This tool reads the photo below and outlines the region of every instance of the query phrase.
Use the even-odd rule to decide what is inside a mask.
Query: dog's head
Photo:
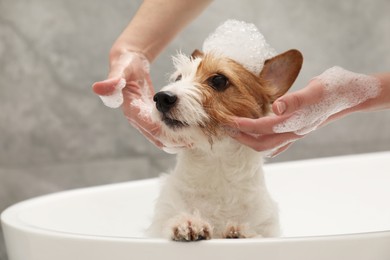
[[[292,85],[300,71],[303,59],[301,53],[296,50],[290,50],[265,61],[263,68],[259,75],[254,74],[246,69],[240,64],[231,59],[211,53],[204,54],[196,50],[190,57],[180,54],[173,59],[176,71],[172,76],[172,83],[162,88],[160,92],[155,94],[154,99],[156,106],[153,112],[154,120],[161,121],[164,135],[173,142],[182,142],[195,145],[203,140],[212,143],[225,135],[225,126],[230,124],[232,116],[241,117],[257,118],[267,115],[270,111],[270,107],[273,101],[284,94]]]

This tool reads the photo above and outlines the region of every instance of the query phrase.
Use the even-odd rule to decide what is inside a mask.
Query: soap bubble
[[[381,90],[380,83],[377,79],[371,76],[356,73],[348,71],[340,67],[335,66],[327,70],[322,74],[316,77],[324,85],[324,97],[319,103],[311,105],[299,111],[284,122],[274,127],[274,132],[278,133],[289,132],[293,132],[299,135],[304,135],[314,130],[331,116],[346,109],[354,107],[364,102],[369,99],[377,97],[380,93]]]
[[[275,50],[266,42],[264,37],[258,30],[254,24],[244,22],[235,20],[228,20],[221,25],[211,34],[208,37],[204,42],[202,48],[204,53],[214,53],[228,57],[244,66],[248,70],[257,75],[260,73],[264,64],[265,60],[271,58],[277,54]]]
[[[126,80],[123,78],[122,77],[116,86],[114,91],[111,95],[103,96],[99,96],[103,102],[107,107],[113,108],[117,108],[122,105],[123,101],[122,89],[126,86]]]

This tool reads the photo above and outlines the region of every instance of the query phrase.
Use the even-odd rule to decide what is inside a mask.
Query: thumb
[[[93,84],[93,91],[97,94],[98,94],[100,98],[106,106],[113,108],[116,108],[122,105],[123,101],[123,97],[122,90],[126,85],[126,82],[124,78],[120,78],[122,79],[110,79]]]
[[[102,96],[107,96],[112,95],[120,81],[120,78],[110,78],[112,79],[107,79],[103,81],[95,82],[92,86],[92,88],[95,93],[96,94]]]
[[[302,109],[313,104],[317,103],[322,100],[324,93],[324,89],[322,85],[316,80],[312,80],[309,85],[302,89],[298,91],[291,93],[285,95],[279,98],[273,103],[272,108],[273,112],[277,115],[290,114],[294,112]]]
[[[108,76],[106,80],[101,81],[94,83],[92,87],[94,92],[99,95],[102,96],[107,96],[112,95],[115,90],[116,90],[119,83],[122,78],[125,78],[125,70],[133,60],[134,56],[130,53],[125,53],[121,55],[110,64],[110,68]]]

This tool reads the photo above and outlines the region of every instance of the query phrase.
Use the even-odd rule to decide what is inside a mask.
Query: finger
[[[160,130],[160,125],[154,122],[151,117],[150,108],[145,104],[141,102],[134,102],[135,100],[139,100],[140,97],[138,96],[127,87],[122,91],[125,101],[126,99],[126,104],[122,107],[124,113],[127,118],[134,126],[143,130],[149,133],[154,136],[159,134]]]
[[[160,125],[152,121],[152,120],[149,115],[146,114],[140,115],[140,109],[136,108],[133,108],[126,116],[129,122],[133,125],[139,129],[149,133],[150,135],[154,136],[158,136],[160,133]]]
[[[302,138],[293,133],[273,134],[260,136],[256,136],[250,135],[244,133],[240,133],[233,137],[233,138],[240,142],[241,143],[248,146],[257,151],[265,151],[274,149],[283,146],[300,138]]]
[[[275,151],[271,154],[268,156],[271,158],[273,158],[280,154],[289,148],[294,142],[293,140],[292,142],[288,143],[288,144],[276,149],[276,151]]]
[[[123,89],[122,92],[124,96],[124,98],[130,100],[128,101],[132,101],[134,99],[141,98],[142,94],[142,89],[139,85],[132,81],[127,84],[126,88]]]
[[[150,75],[151,74],[146,74],[145,78],[148,91],[149,96],[152,97],[155,93],[155,92],[152,81]]]
[[[131,125],[139,131],[151,142],[156,146],[161,149],[164,145],[162,143],[157,137],[159,135],[160,131],[160,127],[158,124],[154,124],[150,122],[148,123],[143,122],[143,121],[136,117],[135,118],[131,117],[127,117],[128,120]]]
[[[319,102],[323,97],[324,93],[324,89],[322,85],[316,80],[312,80],[308,86],[300,90],[283,96],[279,98],[274,102],[272,106],[273,112],[277,115],[281,115],[290,114],[305,107]]]
[[[261,151],[255,146],[257,144],[258,140],[259,139],[254,136],[253,136],[243,133],[238,133],[231,137],[236,140],[242,144],[243,144],[257,151]]]
[[[174,143],[166,144],[161,141],[161,125],[151,122],[147,122],[145,125],[145,122],[140,123],[140,121],[135,118],[128,117],[127,119],[131,124],[134,127],[139,131],[151,142],[156,146],[161,149],[168,153],[174,154],[178,152],[180,150],[186,148],[191,147],[191,144],[179,143]]]
[[[256,119],[244,118],[235,118],[233,119],[234,125],[231,126],[234,127],[238,129],[243,132],[254,134],[262,134],[260,135],[269,134],[274,134],[274,129],[273,131],[274,126],[279,124],[286,120],[289,116],[268,116]]]
[[[155,136],[146,131],[142,129],[139,129],[140,132],[152,143],[157,147],[161,149],[163,149],[164,146],[162,142],[158,140]]]
[[[149,74],[146,74],[144,79],[142,80],[132,81],[128,82],[127,87],[122,91],[125,91],[129,93],[133,98],[140,98],[144,100],[147,99],[151,101],[155,92]]]
[[[120,80],[120,78],[112,78],[106,80],[94,83],[92,86],[93,91],[98,95],[103,96],[108,96],[112,94],[115,90]]]

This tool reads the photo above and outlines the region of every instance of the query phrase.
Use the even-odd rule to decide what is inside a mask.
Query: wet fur
[[[191,241],[214,238],[245,238],[258,236],[265,237],[278,236],[280,231],[277,206],[268,193],[264,180],[262,167],[263,155],[237,142],[226,134],[226,126],[231,123],[232,116],[255,118],[267,115],[270,111],[270,106],[274,100],[286,92],[298,75],[302,62],[302,55],[297,50],[291,50],[265,62],[261,75],[255,75],[233,60],[213,54],[194,53],[191,58],[180,54],[173,60],[177,71],[172,76],[179,79],[161,90],[175,93],[178,97],[178,101],[174,108],[163,115],[156,108],[153,112],[154,121],[161,122],[165,116],[181,122],[177,127],[161,123],[165,143],[172,144],[185,142],[189,148],[181,150],[177,156],[177,164],[170,174],[163,177],[162,189],[156,205],[155,212],[149,232],[152,236],[164,237],[179,241]],[[226,89],[219,91],[210,86],[210,78],[215,75],[225,75],[228,79],[228,85]]]

